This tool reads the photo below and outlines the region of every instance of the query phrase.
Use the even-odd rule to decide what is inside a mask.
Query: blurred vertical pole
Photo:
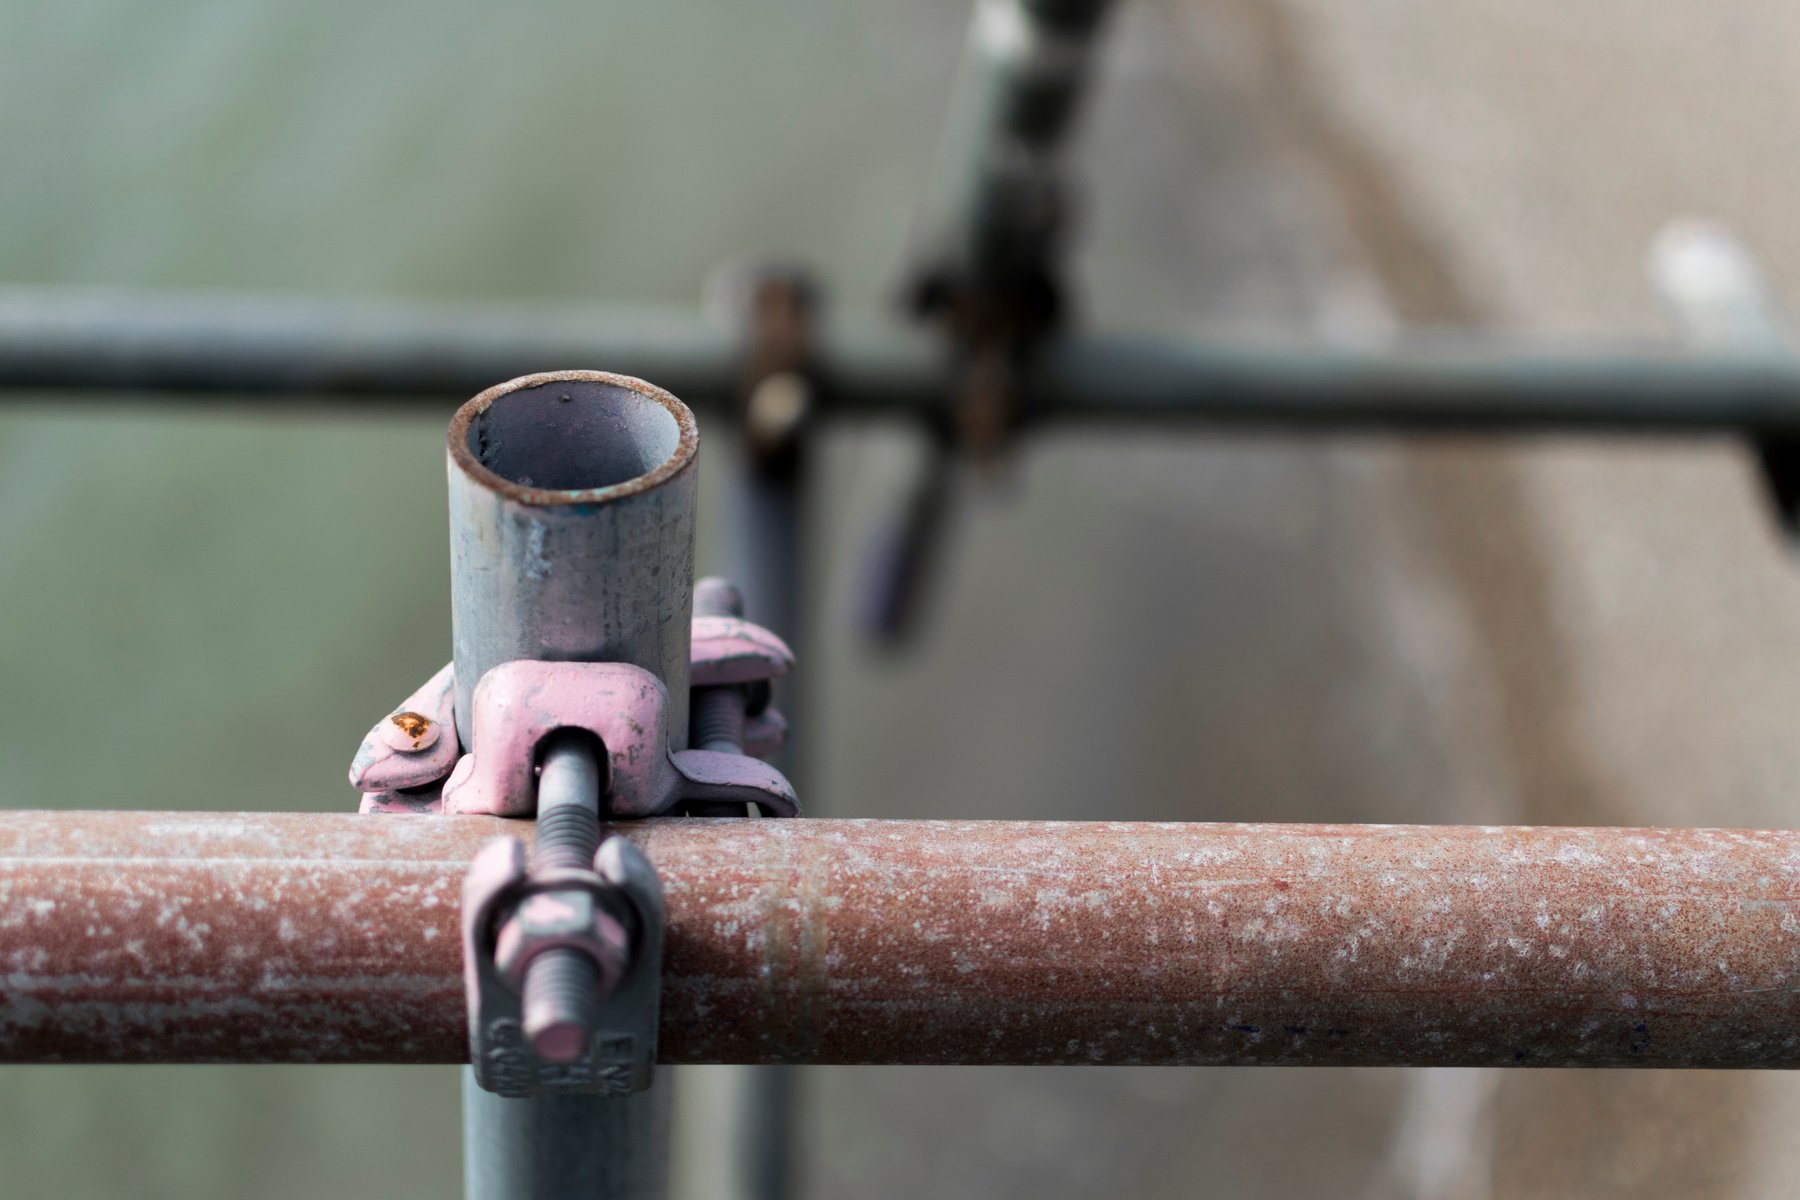
[[[676,746],[686,745],[698,437],[692,414],[671,395],[641,381],[584,370],[524,377],[485,391],[458,410],[449,432],[452,602],[457,727],[465,745],[472,745],[470,694],[488,669],[518,659],[630,663],[655,673],[668,688],[670,736]],[[464,1072],[465,1191],[469,1200],[656,1200],[667,1193],[670,1085],[663,1076],[648,1091],[623,1097],[561,1094],[509,1099],[483,1090]]]
[[[741,452],[726,505],[725,556],[729,575],[745,594],[747,615],[787,638],[803,671],[807,649],[803,635],[804,541],[804,476],[798,468],[791,473],[764,471],[752,453]],[[782,1065],[734,1069],[738,1075],[733,1157],[744,1200],[787,1200],[794,1192],[796,1069]],[[784,746],[774,760],[804,797],[808,795],[798,753]],[[795,729],[806,735],[795,687],[791,682],[782,693],[781,707]],[[795,460],[804,460],[803,447],[795,446]]]
[[[783,1065],[757,1066],[720,1065],[681,1068],[680,1117],[676,1151],[676,1200],[786,1200],[795,1193],[795,1068]],[[767,476],[740,444],[722,492],[724,531],[720,574],[730,578],[746,596],[745,615],[788,639],[804,672],[806,651],[799,636],[803,571],[802,479]],[[781,693],[779,705],[801,737],[806,736],[791,680]],[[773,759],[799,790],[805,786],[793,749],[785,748]]]
[[[746,617],[784,637],[797,655],[799,678],[805,679],[806,500],[811,434],[817,399],[811,336],[818,296],[814,285],[799,268],[739,264],[720,272],[709,284],[710,305],[719,319],[735,329],[744,353],[736,409],[736,431],[721,490],[722,550],[716,573],[732,580],[744,597]],[[795,1069],[781,1066],[720,1066],[684,1069],[682,1134],[678,1150],[678,1200],[786,1200],[795,1193]],[[800,740],[808,737],[796,682],[781,683],[777,702]],[[806,797],[802,757],[790,744],[772,760]]]

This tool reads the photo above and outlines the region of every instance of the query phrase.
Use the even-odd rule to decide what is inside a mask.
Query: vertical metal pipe
[[[736,589],[695,589],[695,613],[710,605],[714,615],[744,615],[780,634],[799,655],[803,512],[812,441],[822,403],[815,360],[822,293],[805,269],[792,263],[750,261],[730,265],[708,280],[709,305],[723,325],[737,330],[741,351],[734,445],[714,459],[718,475],[708,483],[723,500],[717,510],[722,529],[720,559],[714,566]],[[673,1191],[678,1200],[788,1200],[796,1191],[793,1161],[794,1080],[787,1066],[713,1066],[682,1068]],[[702,690],[694,695],[691,742],[717,750],[740,751],[744,725],[741,699]],[[777,702],[792,727],[801,728],[793,678],[776,685]],[[792,781],[795,756],[791,745],[777,752],[773,761]]]
[[[591,371],[568,371],[522,377],[483,392],[458,410],[450,426],[449,447],[453,630],[458,730],[467,742],[470,695],[480,676],[498,664],[519,659],[626,662],[651,670],[670,690],[672,740],[685,746],[698,435],[693,416],[675,397],[643,381]]]
[[[525,376],[485,391],[458,410],[449,430],[453,635],[459,734],[470,741],[470,698],[477,680],[495,665],[519,659],[626,662],[653,671],[668,687],[671,738],[685,746],[698,433],[691,413],[669,393],[639,380],[589,370]],[[508,1100],[483,1091],[465,1074],[465,1185],[470,1200],[659,1197],[666,1191],[669,1104],[667,1082],[625,1099],[560,1096]]]
[[[806,668],[804,500],[809,472],[810,435],[802,429],[781,469],[762,470],[750,454],[742,455],[727,511],[727,574],[741,589],[747,614],[785,638],[804,672]],[[752,1068],[749,1077],[740,1081],[738,1144],[732,1159],[746,1177],[743,1193],[750,1200],[786,1200],[798,1192],[795,1166],[797,1089],[793,1067],[776,1065]],[[780,683],[780,706],[793,729],[804,731],[803,683],[790,677]],[[780,750],[772,760],[798,789],[805,787],[802,757],[791,743]]]
[[[671,1091],[662,1079],[648,1091],[621,1100],[560,1096],[521,1100],[498,1097],[480,1088],[466,1067],[463,1073],[465,1165],[465,1193],[469,1200],[588,1200],[591,1196],[614,1200],[648,1200],[666,1195]]]
[[[678,1200],[786,1200],[798,1193],[795,1162],[796,1083],[793,1068],[785,1065],[682,1067],[681,1123],[676,1138],[680,1162],[675,1189]],[[721,573],[737,585],[742,598],[740,613],[783,636],[805,669],[803,607],[804,549],[802,516],[810,438],[803,431],[773,469],[742,441],[719,474],[723,483]],[[794,729],[802,729],[794,677],[779,682],[778,704]],[[792,742],[772,759],[792,781],[802,767]]]

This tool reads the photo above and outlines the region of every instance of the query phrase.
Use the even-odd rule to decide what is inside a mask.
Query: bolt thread
[[[537,821],[532,861],[534,870],[576,869],[590,870],[600,843],[600,822],[597,812],[582,806],[564,805],[540,811]]]
[[[697,749],[737,754],[743,753],[746,716],[746,697],[742,686],[700,688],[694,692],[690,717],[690,742]]]
[[[565,729],[544,742],[538,788],[538,813],[532,861],[533,873],[559,869],[591,870],[600,842],[599,807],[603,764],[598,747],[590,734]],[[553,1063],[570,1063],[581,1059],[599,1022],[599,966],[582,951],[561,947],[543,951],[527,965],[521,989],[523,1031],[539,1057]]]
[[[584,1056],[590,1034],[599,1026],[599,967],[582,951],[561,947],[545,950],[528,963],[523,982],[523,1031],[538,1055],[551,1063],[571,1063]]]
[[[690,745],[697,749],[742,755],[745,735],[747,695],[742,686],[721,686],[696,689],[692,694],[690,714]],[[742,617],[745,610],[744,598],[737,586],[722,578],[710,577],[696,582],[692,609],[697,616]],[[744,815],[744,807],[740,804],[701,802],[691,806],[690,815],[708,817],[731,817]]]
[[[743,617],[745,610],[745,603],[742,593],[735,584],[718,577],[706,577],[696,582],[693,593],[693,615],[698,616]]]

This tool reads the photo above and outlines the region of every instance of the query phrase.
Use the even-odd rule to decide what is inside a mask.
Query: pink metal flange
[[[771,816],[796,816],[799,807],[792,787],[778,771],[748,756],[670,750],[666,723],[667,691],[653,673],[628,664],[518,661],[495,667],[476,686],[473,702],[474,746],[443,788],[443,811],[525,817],[533,812],[536,747],[554,730],[576,728],[592,732],[606,748],[608,815],[620,817],[644,817],[668,813],[687,800],[719,800],[756,805]]]
[[[764,628],[741,618],[726,616],[698,616],[692,619],[690,684],[694,687],[760,683],[785,675],[794,665],[793,653],[781,638]]]
[[[621,691],[643,683],[616,672],[599,672],[584,682],[552,672],[536,678],[536,686],[551,689],[534,700],[523,695],[514,676],[494,699],[500,724],[505,725],[515,710],[534,713],[528,746],[524,734],[510,735],[504,749],[496,741],[479,768],[473,754],[465,754],[454,723],[454,670],[448,664],[370,731],[353,760],[348,778],[362,796],[363,813],[420,813],[459,812],[530,815],[530,787],[520,788],[520,769],[529,772],[538,739],[556,727],[588,728],[607,745],[615,780],[624,778],[631,794],[613,793],[612,812],[621,816],[655,815],[688,800],[715,800],[752,803],[773,816],[797,813],[793,789],[779,771],[754,760],[769,757],[785,743],[788,725],[778,710],[765,706],[745,719],[745,757],[694,750],[669,751],[661,713],[667,697],[659,680],[641,671],[655,686],[657,700],[625,703]],[[734,617],[703,616],[692,619],[691,687],[764,684],[789,672],[795,659],[782,638],[749,621]],[[606,689],[616,708],[580,693],[588,683]],[[523,769],[486,766],[506,754],[522,754]],[[481,731],[495,722],[476,717],[477,745],[489,743]],[[618,664],[542,663],[544,667],[614,667]],[[631,759],[620,776],[620,755]]]
[[[371,730],[354,757],[349,774],[351,785],[366,794],[415,788],[441,781],[452,771],[461,751],[454,720],[454,676],[452,666],[446,665]]]

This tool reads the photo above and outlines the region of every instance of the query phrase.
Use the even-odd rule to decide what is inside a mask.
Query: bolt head
[[[405,753],[419,752],[428,749],[436,743],[440,735],[439,724],[420,713],[412,711],[401,711],[391,715],[379,725],[381,740],[391,749]]]

